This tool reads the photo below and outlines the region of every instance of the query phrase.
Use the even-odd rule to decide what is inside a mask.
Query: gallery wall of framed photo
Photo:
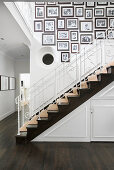
[[[16,78],[15,77],[11,77],[0,75],[0,91],[1,91],[15,90],[16,88]]]
[[[60,2],[35,2],[35,13],[34,28],[34,32],[39,34],[42,38],[42,46],[55,46],[57,51],[61,52],[60,53],[61,62],[70,62],[70,58],[72,54],[77,53],[79,53],[81,48],[80,46],[88,44],[92,44],[94,39],[114,39],[114,26],[114,2]]]

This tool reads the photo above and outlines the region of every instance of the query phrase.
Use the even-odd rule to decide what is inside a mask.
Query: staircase
[[[16,137],[16,143],[19,144],[23,143],[27,143],[43,132],[47,129],[53,125],[61,119],[67,115],[82,104],[83,103],[89,99],[113,81],[114,81],[114,60],[106,65],[99,67],[94,71],[90,73],[82,79],[76,83],[73,87],[66,91],[65,93],[61,94],[59,98],[58,97],[51,103],[44,107],[38,112],[31,117],[29,121],[24,124],[20,129],[19,127],[19,132],[17,136]]]

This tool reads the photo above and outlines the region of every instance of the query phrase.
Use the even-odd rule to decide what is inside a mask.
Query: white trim
[[[4,119],[15,112],[15,110],[8,112],[4,114],[1,116],[0,117],[0,121]]]

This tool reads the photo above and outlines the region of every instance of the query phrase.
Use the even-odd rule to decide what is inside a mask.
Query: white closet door
[[[91,112],[92,110],[91,119],[91,141],[114,141],[114,100],[108,100],[110,99],[106,100],[104,99],[98,100],[100,99],[96,100],[98,99],[94,100],[92,100],[91,105]]]

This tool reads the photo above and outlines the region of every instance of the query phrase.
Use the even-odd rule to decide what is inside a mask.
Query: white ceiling
[[[28,40],[24,33],[21,29],[18,24],[13,17],[5,5],[1,2],[0,3],[0,50],[2,51],[11,57],[15,59],[21,59],[28,58],[30,56],[29,51],[29,49],[27,45],[26,45],[28,42]],[[1,40],[2,37],[5,40]]]

